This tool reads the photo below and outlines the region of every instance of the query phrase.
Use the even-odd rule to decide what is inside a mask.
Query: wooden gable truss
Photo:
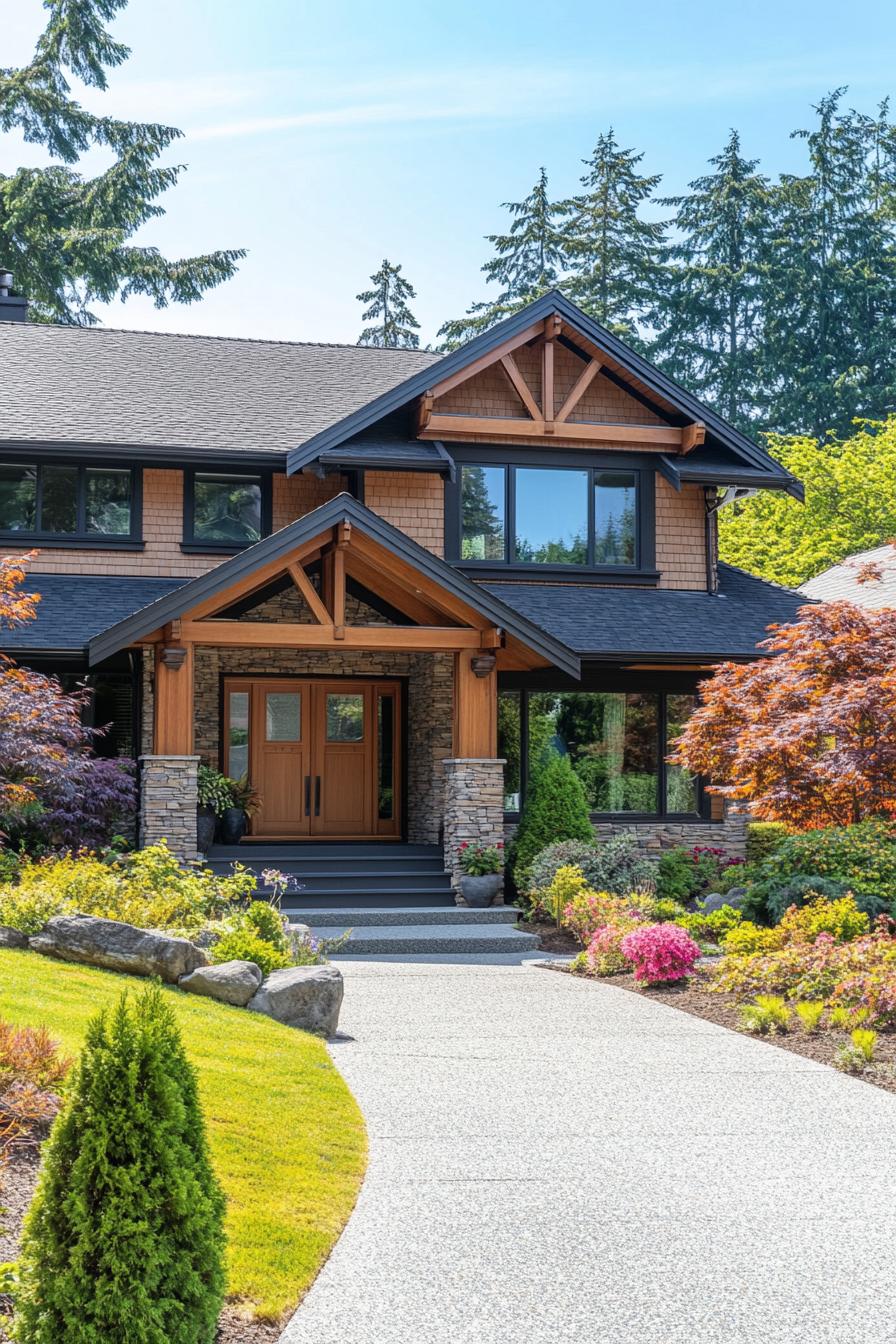
[[[705,425],[698,421],[683,425],[665,424],[658,415],[649,416],[655,423],[621,423],[573,417],[601,370],[619,375],[611,363],[596,347],[583,351],[582,337],[574,330],[565,338],[563,318],[555,313],[536,322],[431,387],[419,399],[417,409],[417,438],[450,441],[506,442],[517,438],[548,443],[560,441],[584,445],[611,445],[617,448],[687,454],[705,440]],[[455,408],[456,403],[442,404],[450,394],[486,373],[499,368],[525,414],[469,414]],[[557,406],[556,354],[561,341],[564,352],[572,350],[584,366]],[[535,351],[539,358],[538,376],[530,381],[520,365],[521,351]]]

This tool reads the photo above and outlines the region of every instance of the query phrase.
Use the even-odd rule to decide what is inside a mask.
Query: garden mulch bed
[[[7,1166],[0,1170],[0,1263],[16,1259],[24,1217],[32,1198],[38,1177],[40,1157],[38,1148],[28,1145],[15,1150]],[[216,1344],[274,1344],[281,1334],[282,1326],[246,1319],[235,1307],[225,1307],[220,1318]],[[0,1344],[10,1344],[11,1306],[9,1300],[0,1293]]]
[[[558,929],[553,922],[527,921],[520,919],[519,926],[522,931],[536,934],[539,938],[539,946],[541,950],[557,954],[567,954],[573,956],[579,953],[582,949],[578,940],[570,931],[563,929]]]
[[[710,992],[705,987],[705,977],[699,971],[686,985],[642,988],[632,975],[605,977],[575,976],[587,983],[601,983],[646,997],[733,1030],[737,1030],[741,1003],[747,1001],[733,995]],[[755,1035],[751,1038],[832,1066],[837,1048],[849,1040],[848,1034],[837,1031],[824,1031],[808,1034],[796,1023],[790,1032],[769,1036]],[[882,1033],[878,1034],[874,1063],[859,1074],[851,1075],[896,1094],[896,1033]],[[569,967],[558,963],[545,963],[545,969],[571,974]]]

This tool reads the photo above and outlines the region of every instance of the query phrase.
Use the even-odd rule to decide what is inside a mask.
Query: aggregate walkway
[[[352,1039],[334,1041],[331,1053],[367,1116],[371,1162],[355,1212],[326,1266],[282,1337],[282,1344],[798,1344],[896,1344],[892,1267],[896,1232],[896,1097],[828,1068],[611,986],[588,984],[520,960],[341,961],[347,985],[341,1029]]]

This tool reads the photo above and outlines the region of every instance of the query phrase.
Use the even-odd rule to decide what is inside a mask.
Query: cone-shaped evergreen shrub
[[[578,840],[593,842],[595,837],[583,786],[566,755],[553,755],[532,781],[513,845],[512,856],[515,883],[520,893],[528,890],[528,873],[532,861],[547,846],[559,840]]]
[[[156,985],[132,999],[125,993],[111,1016],[103,1012],[90,1023],[73,1083],[45,1148],[43,1173],[26,1226],[20,1265],[22,1280],[15,1339],[27,1344],[212,1344],[224,1293],[223,1230],[224,1199],[210,1166],[194,1072],[186,1057],[172,1012]]]

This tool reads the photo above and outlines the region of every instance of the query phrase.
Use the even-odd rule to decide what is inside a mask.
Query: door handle
[[[311,805],[311,774],[305,776],[304,785],[304,797],[305,815],[310,817]]]
[[[320,816],[321,791],[321,776],[317,775],[315,778],[315,807],[314,816]]]

